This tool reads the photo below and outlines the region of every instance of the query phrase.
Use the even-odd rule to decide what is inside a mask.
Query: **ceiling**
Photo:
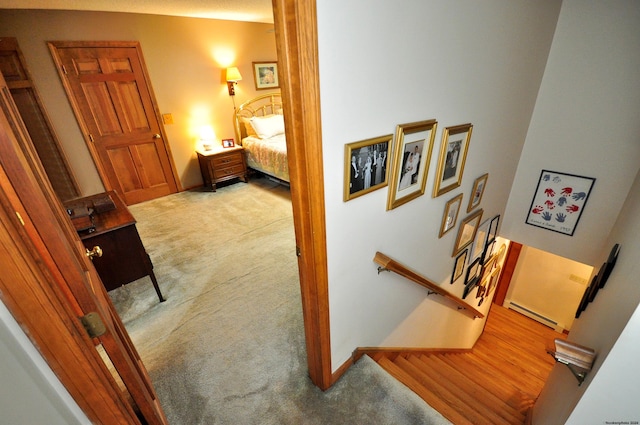
[[[252,22],[273,23],[272,0],[0,0],[0,9],[42,9],[123,12],[205,18]]]

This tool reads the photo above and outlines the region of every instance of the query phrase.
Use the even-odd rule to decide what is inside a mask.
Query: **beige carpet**
[[[405,387],[389,376],[371,359],[364,357],[327,392],[320,391],[308,378],[293,225],[289,189],[261,178],[220,188],[216,193],[200,190],[189,191],[132,206],[141,237],[154,264],[156,275],[167,302],[159,303],[149,279],[145,278],[109,292],[148,370],[171,425],[229,424],[449,424],[446,420]]]

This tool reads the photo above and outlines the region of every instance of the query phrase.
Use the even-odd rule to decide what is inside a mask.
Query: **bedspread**
[[[285,135],[281,134],[268,139],[260,139],[256,137],[247,137],[243,139],[242,144],[246,153],[247,166],[254,169],[265,173],[282,180],[289,182],[289,172],[287,160],[287,152]]]

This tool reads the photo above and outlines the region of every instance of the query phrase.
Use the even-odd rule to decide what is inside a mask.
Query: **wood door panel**
[[[98,170],[107,189],[117,190],[128,205],[179,191],[178,181],[168,146],[166,142],[138,43],[124,42],[105,42],[103,47],[99,47],[100,42],[53,42],[49,44],[77,117],[87,134],[89,149],[96,161]]]

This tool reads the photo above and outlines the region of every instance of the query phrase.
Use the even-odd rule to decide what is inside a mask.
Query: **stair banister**
[[[460,298],[421,275],[403,265],[380,252],[375,253],[374,262],[379,265],[378,272],[385,271],[389,271],[394,272],[428,289],[428,295],[435,294],[440,295],[455,304],[459,310],[463,309],[467,313],[476,318],[483,318],[484,314],[464,301]]]

